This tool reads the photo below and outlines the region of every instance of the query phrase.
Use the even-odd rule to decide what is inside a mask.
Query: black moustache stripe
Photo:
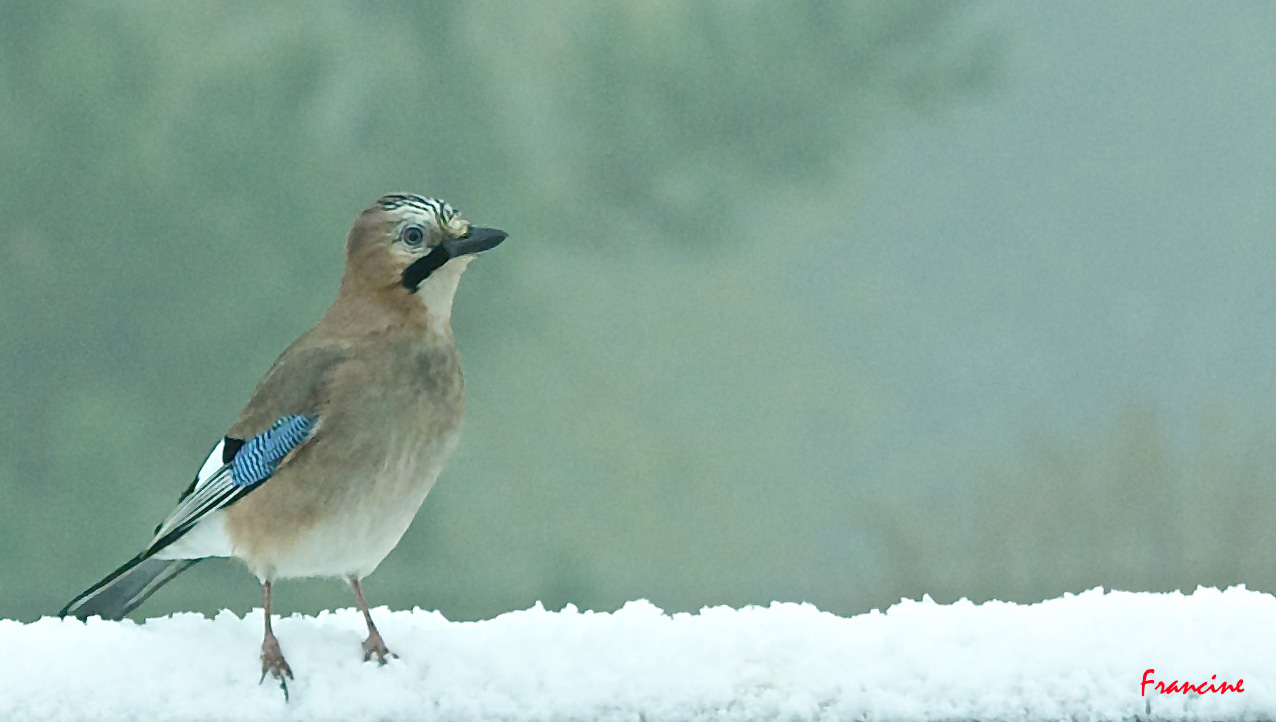
[[[411,293],[417,292],[421,283],[435,271],[451,259],[451,254],[441,245],[434,248],[429,254],[415,261],[404,270],[402,278],[402,284]]]

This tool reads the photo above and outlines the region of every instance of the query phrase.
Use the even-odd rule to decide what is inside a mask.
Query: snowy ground
[[[776,604],[767,608],[715,608],[669,616],[646,602],[633,602],[613,614],[535,608],[476,623],[450,623],[434,612],[375,612],[388,645],[402,657],[382,668],[361,662],[362,621],[353,610],[281,620],[274,626],[296,676],[288,704],[270,681],[258,687],[260,617],[178,615],[137,624],[46,619],[28,625],[0,619],[0,720],[477,720],[799,720],[1276,719],[1276,598],[1236,587],[1223,592],[1204,588],[1190,595],[1087,592],[1034,605],[904,602],[887,610],[843,619],[806,605]],[[1140,681],[1150,667],[1154,681],[1243,682],[1243,693],[1140,694]]]

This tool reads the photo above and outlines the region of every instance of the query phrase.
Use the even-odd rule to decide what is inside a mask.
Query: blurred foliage
[[[448,198],[477,222],[508,228],[512,240],[468,273],[455,320],[471,388],[465,440],[412,530],[367,586],[374,603],[439,608],[452,618],[483,617],[535,601],[606,609],[639,596],[671,609],[801,598],[844,613],[910,596],[1031,599],[1100,584],[1150,589],[1265,578],[1257,545],[1219,533],[1218,518],[1270,509],[1271,445],[1236,442],[1220,413],[1195,449],[1171,449],[1153,411],[1134,409],[1112,425],[1075,438],[1045,430],[1000,458],[954,463],[961,451],[897,440],[886,468],[856,467],[863,448],[896,431],[882,428],[891,350],[844,354],[847,340],[871,339],[878,297],[869,276],[828,277],[822,260],[858,250],[840,234],[855,191],[849,170],[890,117],[938,112],[993,85],[1000,47],[996,34],[968,21],[968,5],[930,2],[540,3],[97,3],[53,0],[0,3],[0,321],[5,415],[0,437],[0,616],[29,618],[50,612],[138,549],[279,350],[320,316],[336,290],[345,227],[380,193],[404,189]],[[140,613],[258,605],[254,580],[232,564],[208,563],[172,585]],[[351,603],[338,584],[308,581],[280,588],[281,608],[308,610]],[[817,281],[838,291],[824,307],[801,293]],[[919,479],[962,479],[950,488],[907,483]]]
[[[140,547],[277,353],[321,315],[337,287],[345,227],[380,193],[402,189],[447,197],[475,221],[509,229],[512,239],[466,274],[455,317],[471,392],[464,441],[409,534],[366,585],[374,604],[436,608],[453,618],[476,618],[541,601],[604,609],[644,596],[669,609],[803,599],[843,614],[917,595],[1031,600],[1098,585],[1149,590],[1240,582],[1276,586],[1264,559],[1276,442],[1216,409],[1184,444],[1152,405],[1132,404],[1107,423],[1005,429],[979,416],[1016,392],[992,388],[982,407],[926,413],[951,400],[924,397],[919,376],[985,362],[965,351],[971,308],[1000,332],[1041,322],[982,286],[1002,244],[1031,256],[1005,237],[980,250],[937,239],[891,253],[847,233],[856,163],[892,119],[938,114],[996,86],[1002,42],[965,4],[928,2],[542,3],[96,3],[0,1],[0,358],[7,372],[0,379],[0,617],[32,618],[52,611]],[[233,562],[207,562],[170,586],[139,613],[259,605],[256,582]],[[275,594],[279,608],[308,611],[351,603],[340,584],[290,582]],[[1091,255],[1059,257],[1071,288],[1096,271]],[[904,428],[899,418],[963,419],[963,429]],[[1054,323],[1093,326],[1093,317],[1070,307]],[[1010,282],[1021,299],[1039,291],[1027,274]]]
[[[1264,520],[1276,502],[1276,493],[1268,482],[1276,473],[1276,436],[1245,434],[1221,407],[1202,421],[1199,437],[1180,448],[1174,446],[1156,411],[1135,404],[1112,422],[1067,443],[1059,429],[1035,429],[1026,434],[1021,447],[1008,457],[961,470],[964,477],[982,480],[959,496],[938,505],[925,498],[902,498],[875,505],[876,520],[863,520],[887,541],[891,574],[874,582],[894,589],[886,598],[931,593],[937,600],[958,598],[1036,600],[1100,586],[1139,590],[1193,590],[1199,585],[1223,587],[1239,583],[1268,588],[1274,581],[1267,553],[1276,537]]]

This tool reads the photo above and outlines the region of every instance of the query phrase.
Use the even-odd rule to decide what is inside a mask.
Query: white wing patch
[[[224,466],[223,459],[224,454],[225,438],[222,438],[213,449],[201,467],[196,478],[196,491],[202,485],[206,483],[212,477]]]

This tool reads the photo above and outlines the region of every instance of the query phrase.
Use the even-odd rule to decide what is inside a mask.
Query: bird
[[[346,239],[344,269],[337,296],[319,322],[285,349],[258,383],[237,419],[213,448],[171,513],[157,527],[143,551],[64,606],[60,617],[119,619],[138,607],[160,587],[205,557],[229,557],[241,560],[262,584],[264,627],[259,684],[270,674],[288,697],[287,680],[295,678],[271,626],[271,591],[276,580],[309,577],[343,577],[351,586],[369,634],[362,646],[364,662],[392,657],[372,619],[360,585],[400,541],[457,444],[464,408],[464,382],[451,323],[453,300],[462,273],[474,258],[506,240],[505,231],[472,225],[446,201],[409,193],[385,194],[358,216]]]

